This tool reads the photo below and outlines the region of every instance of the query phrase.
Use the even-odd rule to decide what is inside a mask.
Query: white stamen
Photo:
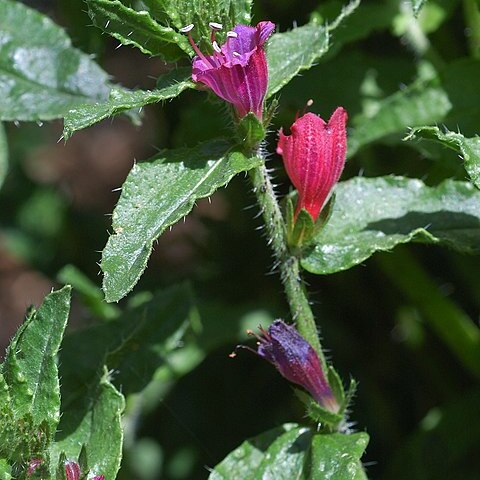
[[[194,24],[190,24],[186,26],[179,29],[180,32],[183,33],[187,33],[191,31],[194,27]]]
[[[217,53],[221,53],[222,51],[217,42],[215,41],[212,42],[213,48]]]
[[[227,37],[233,38],[237,38],[238,36],[239,35],[235,32],[233,31],[229,31],[226,33]]]
[[[223,25],[219,23],[215,22],[209,22],[209,27],[214,30],[218,31],[223,29]]]
[[[237,53],[239,52],[234,51],[233,54],[233,56],[237,57],[241,57],[241,54]]]

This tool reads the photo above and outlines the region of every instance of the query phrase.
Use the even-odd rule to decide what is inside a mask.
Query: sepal
[[[256,115],[250,112],[242,118],[241,118],[238,124],[238,130],[237,130],[240,143],[246,148],[250,150],[256,147],[265,139],[266,133],[263,125]]]
[[[340,413],[335,413],[322,407],[308,394],[298,389],[294,389],[296,396],[306,407],[306,414],[312,421],[325,427],[332,431],[337,431],[344,420],[344,415]]]

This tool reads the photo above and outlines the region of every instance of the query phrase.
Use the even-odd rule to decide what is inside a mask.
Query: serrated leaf
[[[360,459],[368,443],[368,437],[364,432],[350,435],[336,434],[315,434],[311,429],[293,424],[286,424],[279,428],[273,429],[245,442],[227,456],[210,474],[209,480],[250,480],[269,479],[288,480],[292,479],[313,480],[358,480],[366,478],[360,463]]]
[[[70,109],[81,104],[106,98],[109,90],[107,74],[87,55],[72,47],[70,40],[63,30],[56,25],[47,17],[21,3],[8,0],[1,0],[0,5],[1,32],[0,53],[0,120],[20,120],[24,121],[41,120],[48,120],[61,117]]]
[[[231,29],[238,23],[249,25],[251,18],[250,13],[252,0],[147,0],[143,1],[149,8],[152,13],[161,23],[172,24],[178,29],[191,23],[195,24],[195,36],[200,36],[209,37],[209,30],[208,23],[212,21],[223,24],[225,31]]]
[[[4,127],[0,122],[0,189],[7,174],[8,166],[8,147],[7,140]]]
[[[465,168],[473,184],[480,189],[480,137],[466,138],[461,133],[457,133],[446,130],[442,132],[438,127],[431,127],[426,126],[422,127],[413,128],[405,140],[422,139],[436,140],[442,144],[451,148],[459,153],[463,159]]]
[[[348,157],[353,156],[362,146],[381,139],[390,135],[400,133],[399,140],[407,128],[440,121],[446,117],[452,107],[449,97],[441,85],[438,78],[428,80],[418,80],[408,87],[394,94],[379,101],[366,112],[354,118],[352,122],[354,128],[348,140]]]
[[[159,56],[167,62],[174,62],[191,52],[191,48],[186,37],[170,27],[161,25],[154,20],[147,11],[137,11],[124,5],[118,0],[87,0],[89,15],[95,25],[118,40],[121,44],[134,46],[147,55]]]
[[[336,185],[336,200],[330,220],[313,240],[314,247],[305,253],[302,264],[305,269],[315,274],[328,274],[347,269],[364,261],[375,252],[389,250],[399,244],[414,241],[444,245],[468,253],[480,253],[480,193],[469,183],[448,180],[435,187],[429,187],[419,180],[391,176],[374,178],[357,178]]]
[[[54,471],[61,453],[65,452],[68,459],[78,459],[84,445],[91,475],[103,475],[108,479],[115,479],[120,466],[122,454],[123,432],[121,421],[121,416],[125,406],[124,397],[110,382],[106,371],[95,387],[91,389],[88,396],[88,409],[84,411],[77,411],[68,418],[82,415],[79,422],[74,430],[68,429],[68,436],[61,429],[57,436],[58,440],[52,445],[51,456],[51,471]]]
[[[113,88],[110,92],[108,100],[104,102],[98,102],[94,104],[85,104],[69,111],[65,118],[63,135],[65,139],[69,138],[77,131],[81,129],[86,128],[104,119],[132,109],[138,109],[148,104],[157,103],[177,96],[186,89],[195,87],[191,79],[191,67],[186,67],[173,70],[162,78],[158,88],[150,91],[138,90],[132,91],[119,88]]]
[[[59,349],[68,318],[70,303],[70,286],[54,292],[47,296],[38,311],[32,313],[18,331],[9,346],[3,367],[3,374],[9,387],[15,418],[20,419],[30,415],[34,425],[38,426],[46,421],[51,434],[54,432],[60,418],[60,394],[56,356]]]
[[[217,189],[227,184],[234,175],[259,165],[262,160],[255,158],[247,158],[224,140],[217,140],[201,144],[195,148],[161,152],[148,161],[134,165],[123,186],[121,196],[112,218],[114,234],[110,237],[103,252],[101,267],[104,273],[103,288],[107,301],[118,301],[132,289],[145,268],[152,249],[153,243],[163,231],[189,213],[197,199],[209,196]]]

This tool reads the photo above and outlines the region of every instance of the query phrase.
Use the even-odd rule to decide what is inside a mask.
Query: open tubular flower
[[[308,112],[296,120],[292,126],[290,135],[284,135],[281,129],[276,153],[282,156],[287,173],[298,192],[298,201],[295,213],[295,219],[301,209],[305,209],[315,221],[330,195],[344,168],[347,145],[346,131],[347,113],[342,107],[337,107],[327,124],[320,116]]]
[[[336,414],[340,408],[325,377],[318,355],[313,348],[297,331],[293,326],[289,326],[281,320],[275,320],[268,330],[260,329],[261,334],[257,335],[250,331],[258,340],[257,354],[274,365],[281,374],[289,381],[305,388],[322,407]]]
[[[227,41],[220,47],[215,39],[215,33],[223,28],[221,24],[210,22],[213,55],[204,55],[192,39],[191,31],[194,27],[193,23],[181,29],[182,33],[187,33],[190,42],[197,55],[193,61],[192,79],[208,86],[214,93],[234,106],[239,118],[244,117],[247,113],[252,112],[260,119],[262,118],[264,100],[268,84],[268,71],[266,57],[263,47],[276,26],[270,21],[263,21],[252,27],[244,25],[237,25],[233,30],[226,33]]]

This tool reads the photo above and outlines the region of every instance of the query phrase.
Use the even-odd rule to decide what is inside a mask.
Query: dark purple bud
[[[105,476],[104,478],[104,475],[96,475],[98,476],[94,476],[93,479],[94,480],[104,480]]]
[[[66,461],[65,464],[65,471],[67,479],[68,480],[79,480],[80,478],[81,473],[79,465],[76,462],[72,461]]]
[[[322,407],[336,414],[340,408],[325,377],[318,355],[313,348],[298,332],[293,326],[289,326],[281,320],[275,320],[268,330],[260,329],[261,335],[257,335],[250,331],[258,340],[257,354],[274,365],[281,374],[289,381],[305,388]]]

